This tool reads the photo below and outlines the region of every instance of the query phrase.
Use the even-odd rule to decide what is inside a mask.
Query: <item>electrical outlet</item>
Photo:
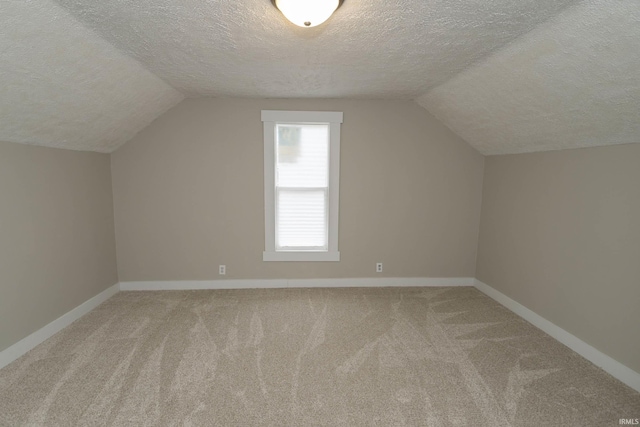
[[[219,265],[219,275],[226,275],[226,266],[224,265]]]
[[[383,270],[383,264],[381,262],[377,262],[379,263],[376,263],[376,271],[377,273],[381,273]]]

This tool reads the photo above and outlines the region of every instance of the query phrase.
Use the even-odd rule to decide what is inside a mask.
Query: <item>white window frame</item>
[[[263,261],[340,261],[340,254],[338,249],[339,213],[339,180],[340,158],[340,130],[343,119],[343,112],[292,111],[262,110],[262,117],[264,132],[264,183],[265,205],[265,250],[263,254]],[[275,209],[275,199],[276,191],[275,184],[276,136],[276,124],[329,124],[329,166],[328,209],[328,235],[327,250],[276,250],[275,237],[276,220]]]

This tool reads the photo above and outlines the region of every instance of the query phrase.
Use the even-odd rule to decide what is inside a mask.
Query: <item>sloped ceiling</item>
[[[307,30],[293,26],[266,0],[223,1],[219,0],[5,0],[0,15],[0,140],[96,151],[112,151],[185,96],[414,98],[484,154],[541,150],[632,141],[639,131],[631,107],[638,111],[639,54],[638,13],[640,6],[636,0],[402,0],[347,0],[327,23]],[[590,102],[589,115],[579,113]],[[566,79],[579,69],[579,79]]]
[[[183,98],[181,94],[141,65],[83,26],[67,12],[55,3],[47,1],[3,0],[0,6],[0,140],[4,141],[101,152],[110,152],[129,139],[153,120]]]
[[[636,0],[597,0],[578,4],[538,27],[513,43],[422,96],[417,101],[483,154],[502,154],[552,150],[640,142],[640,2]]]

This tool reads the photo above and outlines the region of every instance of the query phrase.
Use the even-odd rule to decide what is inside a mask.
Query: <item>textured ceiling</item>
[[[568,9],[553,19],[543,24],[508,46],[419,98],[418,102],[483,154],[499,154],[540,151],[640,142],[640,2],[636,0],[596,0],[582,3]]]
[[[291,25],[267,0],[0,0],[0,140],[66,148],[110,152],[186,96],[386,98],[413,98],[485,155],[632,142],[639,142],[640,80],[640,3],[636,0],[348,0],[326,24],[308,30]]]
[[[555,14],[575,0],[347,0],[327,23],[315,28],[299,28],[288,22],[269,0],[218,1],[206,0],[56,0],[62,5],[113,44],[147,66],[154,73],[189,96],[298,97],[373,97],[414,98],[436,85],[445,81],[478,59],[509,42]]]
[[[94,33],[81,25],[61,7],[49,1],[3,0],[0,9],[0,140],[64,148],[108,152],[125,142],[159,115],[184,97],[131,58],[123,54]]]

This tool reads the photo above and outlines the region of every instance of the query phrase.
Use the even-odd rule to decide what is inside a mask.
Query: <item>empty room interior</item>
[[[611,426],[640,424],[640,3],[636,0],[304,0],[4,0],[0,6],[0,426],[132,425],[327,426]]]

